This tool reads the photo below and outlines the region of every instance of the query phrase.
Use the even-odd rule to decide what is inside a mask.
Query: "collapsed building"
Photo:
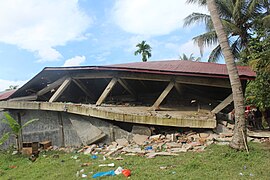
[[[56,67],[46,67],[17,91],[11,91],[0,95],[0,109],[8,111],[17,119],[20,124],[24,124],[29,119],[38,118],[39,120],[23,129],[22,136],[24,141],[39,141],[50,140],[55,146],[78,146],[82,144],[90,144],[96,142],[110,142],[123,136],[127,138],[133,133],[151,135],[151,127],[160,126],[182,128],[215,128],[217,123],[216,116],[219,112],[227,113],[233,109],[233,98],[226,65],[222,64],[175,60],[142,62],[100,66]],[[238,66],[238,73],[244,90],[248,80],[254,79],[256,75],[249,67]],[[9,130],[2,122],[0,128],[0,135]],[[0,115],[4,116],[2,111]]]

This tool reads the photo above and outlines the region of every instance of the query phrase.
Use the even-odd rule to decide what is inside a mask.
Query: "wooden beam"
[[[155,110],[159,108],[159,106],[169,93],[172,89],[173,88],[175,83],[174,83],[172,80],[161,94],[154,104],[150,109],[151,110]]]
[[[66,78],[67,80],[67,76],[65,76],[57,80],[51,84],[50,84],[44,88],[37,92],[37,96],[41,96],[45,94],[55,88],[59,87],[65,80]]]
[[[67,78],[57,90],[49,100],[49,102],[53,102],[57,100],[62,94],[64,91],[69,85],[71,81],[71,78]]]
[[[26,96],[14,98],[7,100],[10,101],[32,101],[37,99],[37,95],[28,95],[30,96]]]
[[[175,86],[174,86],[178,94],[181,96],[183,95],[183,86],[178,83],[175,83]]]
[[[96,99],[95,95],[89,91],[85,85],[78,79],[72,79],[72,80],[85,94],[89,97],[93,99]]]
[[[136,98],[137,98],[136,92],[132,89],[134,88],[130,88],[132,87],[125,81],[127,80],[122,79],[118,79],[118,82],[122,85],[125,90],[127,90],[130,94]]]
[[[223,109],[233,101],[233,94],[230,94],[229,96],[214,108],[211,112],[215,114],[219,112]]]
[[[122,79],[140,80],[161,81],[168,81],[168,82],[173,78],[174,78],[176,83],[192,84],[197,85],[210,86],[214,87],[231,88],[230,81],[229,83],[229,78],[213,78],[205,77],[185,76],[176,75],[158,74],[144,73],[124,72],[100,72],[98,73],[85,73],[72,76],[75,79],[88,79],[103,78],[107,78],[118,77]]]
[[[71,75],[72,78],[75,79],[95,79],[106,78],[104,79],[108,78],[112,78],[116,76],[117,72],[113,72],[104,71],[100,72],[97,72],[83,73]]]
[[[108,95],[111,91],[114,86],[117,82],[117,78],[112,78],[111,80],[101,95],[96,103],[96,106],[100,106],[104,101]]]

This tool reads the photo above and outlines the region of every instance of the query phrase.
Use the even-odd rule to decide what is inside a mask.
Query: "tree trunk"
[[[235,110],[235,125],[232,142],[231,140],[230,145],[230,146],[235,149],[243,150],[245,148],[246,136],[246,124],[244,114],[244,101],[242,88],[241,83],[235,61],[234,62],[234,57],[230,48],[226,33],[223,27],[216,4],[215,0],[207,0],[207,5],[210,12],[211,17],[218,39],[220,45],[224,56],[228,72],[232,90]]]

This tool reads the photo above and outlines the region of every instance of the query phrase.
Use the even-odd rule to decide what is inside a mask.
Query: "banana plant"
[[[25,124],[21,125],[8,113],[5,112],[4,115],[5,117],[6,118],[1,121],[6,124],[10,127],[11,131],[12,132],[8,132],[3,135],[0,140],[0,145],[1,145],[12,135],[14,135],[16,140],[17,148],[18,151],[22,150],[21,149],[19,139],[19,135],[20,135],[23,128],[36,121],[38,121],[38,119],[33,119],[26,122]]]

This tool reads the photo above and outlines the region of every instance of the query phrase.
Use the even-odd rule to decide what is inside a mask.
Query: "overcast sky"
[[[193,43],[191,38],[205,31],[204,26],[200,25],[187,28],[183,28],[183,19],[193,12],[207,12],[205,8],[200,8],[195,5],[186,4],[184,0],[0,0],[0,91],[4,90],[10,85],[22,85],[45,67],[53,67],[87,65],[101,65],[132,62],[141,62],[140,56],[133,56],[136,49],[136,44],[144,40],[152,47],[152,56],[149,61],[175,59],[184,53],[188,55],[192,53],[199,58],[199,49]],[[202,60],[206,61],[210,49],[207,48]]]

